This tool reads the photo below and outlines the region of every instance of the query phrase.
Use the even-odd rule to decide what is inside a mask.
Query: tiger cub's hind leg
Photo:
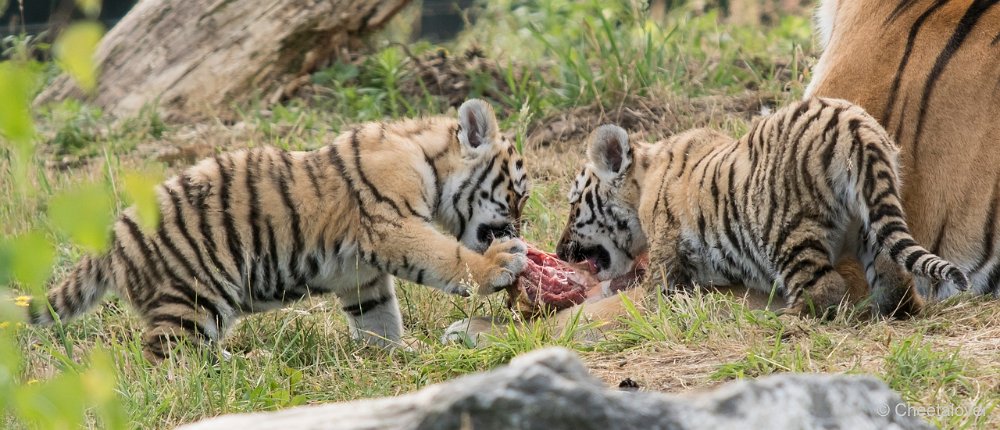
[[[788,301],[788,312],[800,315],[811,315],[819,317],[832,317],[839,306],[848,299],[848,283],[834,268],[827,249],[821,249],[819,240],[806,238],[798,244],[784,250],[784,263],[777,268],[784,285]]]
[[[154,300],[144,313],[147,318],[147,327],[143,334],[143,356],[150,362],[155,364],[160,362],[167,357],[182,339],[186,339],[196,346],[216,345],[226,325],[221,316],[209,311],[209,307],[192,304],[185,300],[164,294],[159,298]]]
[[[877,315],[899,318],[906,318],[918,314],[923,307],[923,301],[918,292],[912,275],[907,272],[894,261],[886,250],[881,250],[869,241],[861,250],[859,256],[865,267],[866,277],[870,286],[873,310]]]
[[[785,281],[786,290],[788,295],[788,312],[803,316],[808,315],[823,318],[830,318],[834,316],[838,307],[847,300],[847,283],[844,279],[834,268],[830,263],[814,265],[807,272],[800,272],[799,276],[794,276],[792,282]],[[806,273],[810,275],[802,275]]]
[[[337,294],[346,315],[352,337],[375,345],[392,347],[401,345],[402,328],[402,319],[394,287],[394,278],[387,274],[381,274],[369,282],[337,292]]]

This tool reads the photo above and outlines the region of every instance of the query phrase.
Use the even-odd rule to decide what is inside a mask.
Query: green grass
[[[102,348],[110,354],[114,390],[131,428],[164,428],[218,414],[281,409],[289,406],[402,394],[460,375],[500,366],[518,354],[552,344],[577,349],[595,374],[612,385],[627,377],[649,390],[680,391],[782,372],[869,373],[883,379],[913,405],[981,408],[982,416],[928,416],[933,423],[950,428],[993,428],[1000,424],[994,408],[1000,400],[1000,367],[995,359],[1000,337],[1000,305],[991,301],[951,301],[933,306],[925,315],[910,321],[869,321],[848,315],[831,321],[801,320],[746,306],[742,301],[723,294],[697,292],[630,304],[616,327],[597,336],[581,336],[594,328],[582,320],[560,333],[537,321],[506,327],[482,349],[437,343],[449,323],[470,316],[498,314],[513,318],[501,297],[461,299],[402,282],[398,289],[407,334],[426,346],[415,352],[389,352],[353,343],[334,297],[313,298],[279,310],[246,318],[221,345],[233,355],[223,360],[219,352],[186,347],[159,368],[143,361],[137,337],[142,325],[133,313],[113,298],[82,319],[49,330],[7,325],[26,361],[14,378],[21,387],[81,371],[91,352]],[[564,199],[583,152],[580,127],[608,120],[612,112],[652,106],[663,117],[637,116],[634,130],[655,138],[683,128],[712,125],[735,135],[745,131],[753,108],[741,103],[746,99],[779,103],[799,97],[815,57],[807,16],[784,16],[770,26],[727,24],[716,15],[685,6],[656,22],[628,2],[612,4],[553,0],[533,9],[511,1],[489,2],[476,26],[445,47],[453,59],[475,44],[485,50],[491,68],[468,71],[469,95],[493,94],[505,129],[513,133],[527,160],[534,187],[526,211],[525,238],[543,248],[554,249],[569,209]],[[119,123],[84,105],[70,103],[37,113],[42,147],[30,165],[30,195],[19,192],[9,149],[0,149],[0,231],[6,238],[36,229],[52,243],[56,278],[84,253],[46,216],[54,196],[87,183],[108,184],[117,211],[125,205],[125,175],[131,171],[175,172],[190,162],[188,152],[204,157],[216,151],[267,144],[289,149],[314,149],[328,142],[341,130],[356,122],[450,112],[448,98],[420,76],[413,56],[433,55],[439,47],[420,42],[403,49],[399,45],[377,46],[372,54],[357,61],[337,63],[314,74],[312,93],[279,106],[243,106],[234,125],[220,120],[194,124],[166,124],[153,109]],[[568,139],[539,138],[545,126],[569,117]],[[2,428],[26,427],[17,416],[0,417]],[[89,410],[85,426],[100,427],[99,410]]]

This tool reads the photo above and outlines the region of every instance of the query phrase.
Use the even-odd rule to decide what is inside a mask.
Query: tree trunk
[[[113,116],[122,117],[134,115],[146,104],[155,104],[165,118],[176,119],[205,115],[226,115],[232,108],[259,96],[264,102],[275,102],[308,80],[308,74],[326,60],[357,43],[362,35],[383,25],[410,0],[141,0],[102,40],[94,57],[100,71],[96,92],[88,99],[67,75],[60,76],[36,98],[36,104],[83,97]]]

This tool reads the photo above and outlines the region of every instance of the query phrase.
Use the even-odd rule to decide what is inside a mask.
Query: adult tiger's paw
[[[524,271],[528,263],[526,254],[527,250],[526,244],[520,239],[495,239],[483,255],[490,264],[486,269],[484,275],[478,281],[480,294],[485,295],[499,291],[513,284],[516,280],[518,275]]]

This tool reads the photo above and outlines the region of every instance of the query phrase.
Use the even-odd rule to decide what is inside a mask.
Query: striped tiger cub
[[[787,106],[757,121],[746,135],[737,140],[706,128],[688,131],[656,144],[631,143],[624,129],[610,124],[596,129],[589,138],[588,159],[570,192],[571,214],[556,251],[561,258],[571,261],[589,261],[599,270],[598,277],[608,279],[628,271],[637,256],[648,251],[652,272],[670,285],[742,285],[767,292],[774,288],[786,298],[789,312],[825,314],[844,301],[848,285],[833,267],[841,256],[854,255],[863,262],[872,293],[872,306],[879,315],[907,316],[917,313],[923,305],[908,273],[939,280],[949,280],[963,288],[969,283],[962,270],[924,249],[911,237],[899,199],[898,149],[881,126],[861,108],[842,100],[814,98]]]
[[[332,293],[339,298],[354,337],[385,346],[398,345],[402,332],[401,316],[392,281],[395,276],[455,294],[468,295],[472,284],[483,294],[499,291],[511,284],[526,265],[525,244],[516,237],[528,187],[522,159],[500,132],[492,107],[481,100],[469,100],[459,107],[457,118],[438,117],[361,125],[336,137],[331,144],[313,151],[282,151],[271,147],[225,153],[203,161],[158,185],[156,193],[162,216],[156,231],[140,230],[133,208],[125,210],[113,226],[112,246],[104,255],[84,257],[47,295],[47,304],[38,300],[28,308],[33,325],[73,318],[97,304],[109,288],[125,298],[145,317],[144,356],[152,362],[163,360],[182,335],[197,344],[215,344],[240,316],[270,309],[311,294]]]

